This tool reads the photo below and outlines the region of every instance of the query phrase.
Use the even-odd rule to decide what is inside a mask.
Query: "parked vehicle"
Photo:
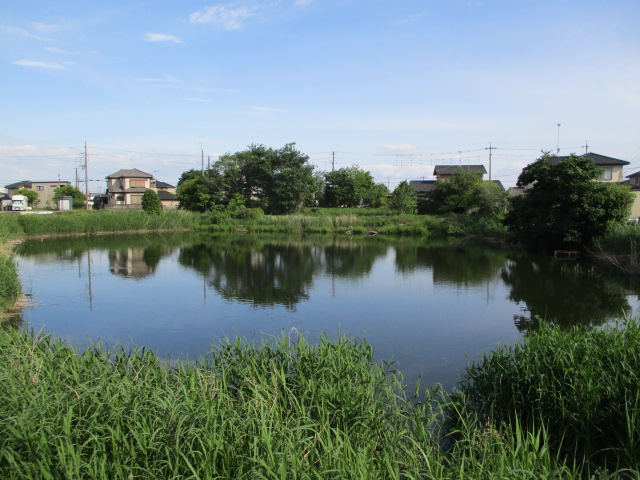
[[[32,207],[28,206],[28,197],[21,195],[13,195],[11,198],[11,211],[21,211],[32,210]]]

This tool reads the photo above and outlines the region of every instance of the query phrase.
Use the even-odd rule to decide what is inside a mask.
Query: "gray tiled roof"
[[[409,184],[413,187],[416,192],[421,193],[430,191],[434,189],[436,185],[436,180],[423,180],[419,181],[410,181]]]
[[[590,152],[579,156],[593,160],[594,164],[598,166],[620,166],[629,165],[630,162],[606,156]],[[557,164],[569,156],[556,156],[549,158],[549,162],[553,165]]]
[[[153,178],[153,175],[147,173],[136,169],[122,169],[117,172],[106,177],[107,178],[119,178],[123,177],[130,178]]]
[[[436,165],[434,171],[434,175],[453,175],[461,171],[465,170],[469,170],[478,173],[482,174],[486,174],[487,172],[484,165]]]

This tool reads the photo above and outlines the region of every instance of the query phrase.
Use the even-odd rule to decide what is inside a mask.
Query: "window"
[[[142,202],[142,195],[131,195],[131,204],[138,205],[140,205]]]
[[[144,188],[146,183],[145,180],[132,180],[134,179],[130,180],[130,187],[133,188]]]
[[[606,181],[607,180],[612,180],[612,168],[603,168],[602,167],[601,172],[599,179],[602,180]]]
[[[116,201],[124,201],[124,197],[123,195],[120,195],[116,196]]]
[[[42,186],[37,186],[37,191],[44,191],[44,187]]]

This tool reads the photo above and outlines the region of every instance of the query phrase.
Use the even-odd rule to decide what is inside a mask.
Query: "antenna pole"
[[[492,155],[492,150],[498,148],[496,147],[492,147],[492,143],[490,141],[490,146],[486,148],[485,149],[485,150],[489,150],[489,181],[491,181]]]
[[[87,145],[85,140],[84,159],[85,181],[85,202],[86,210],[89,210],[89,205],[88,201],[89,197],[88,174],[88,160]]]

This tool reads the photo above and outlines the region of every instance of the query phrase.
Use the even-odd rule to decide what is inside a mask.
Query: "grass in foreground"
[[[546,429],[527,431],[517,422],[509,425],[474,420],[475,416],[466,414],[466,405],[457,405],[465,422],[448,449],[444,449],[439,425],[445,408],[451,409],[442,393],[434,389],[423,402],[413,402],[401,387],[401,376],[382,365],[372,364],[373,349],[364,341],[342,339],[332,342],[324,337],[317,346],[284,338],[255,347],[236,340],[216,348],[207,360],[169,367],[147,350],[109,352],[99,346],[80,353],[46,336],[37,336],[12,329],[0,330],[0,419],[0,477],[5,479],[54,478],[124,479],[129,478],[348,478],[381,479],[537,478],[580,479],[580,468],[567,468],[549,448]]]

